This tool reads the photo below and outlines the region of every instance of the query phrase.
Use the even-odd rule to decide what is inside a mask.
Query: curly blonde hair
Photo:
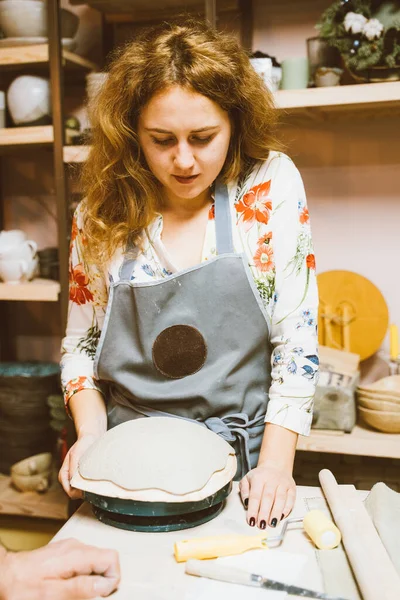
[[[137,237],[153,220],[160,201],[160,185],[147,166],[138,139],[137,129],[139,113],[155,94],[173,85],[179,85],[197,92],[212,100],[228,113],[232,126],[232,135],[226,160],[221,175],[226,182],[236,180],[250,161],[267,159],[271,149],[282,149],[274,134],[277,118],[272,96],[254,70],[245,51],[233,36],[215,31],[203,22],[187,21],[181,24],[168,23],[146,30],[140,36],[117,51],[112,57],[107,78],[94,102],[89,108],[92,131],[91,150],[82,172],[83,191],[85,196],[85,234],[88,238],[89,258],[98,264],[107,262],[119,246],[124,246],[130,236]]]

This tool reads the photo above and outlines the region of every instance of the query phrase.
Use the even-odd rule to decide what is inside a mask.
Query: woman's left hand
[[[247,522],[252,526],[256,525],[261,529],[265,529],[267,525],[274,527],[280,522],[282,518],[287,516],[293,508],[296,496],[296,485],[291,472],[286,469],[277,466],[266,461],[260,464],[255,468],[248,472],[245,477],[241,480],[239,485],[241,497],[244,505],[247,509]]]

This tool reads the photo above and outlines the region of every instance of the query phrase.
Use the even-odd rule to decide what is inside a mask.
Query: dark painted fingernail
[[[284,518],[284,514],[281,515],[281,520],[285,519]]]
[[[276,527],[277,523],[277,518],[273,518],[271,522],[271,527]]]
[[[263,529],[267,528],[266,527],[266,521],[264,520],[262,520],[260,524],[260,528]]]
[[[243,503],[245,508],[247,509],[248,507],[249,499],[247,498],[245,499],[244,499]]]
[[[255,525],[255,519],[253,516],[250,520],[250,523],[249,523],[251,527],[254,527]]]

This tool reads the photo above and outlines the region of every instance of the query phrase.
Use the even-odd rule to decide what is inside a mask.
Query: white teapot
[[[26,234],[20,230],[12,230],[6,231],[4,230],[0,232],[0,277],[3,281],[11,283],[17,283],[21,281],[29,281],[38,274],[38,266],[39,264],[37,252],[37,245],[35,241],[26,239]]]
[[[0,231],[0,258],[3,253],[8,251],[22,244],[27,238],[26,234],[21,230],[14,229],[16,230],[4,230]]]

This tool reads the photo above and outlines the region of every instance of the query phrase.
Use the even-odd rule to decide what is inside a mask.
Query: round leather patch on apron
[[[174,325],[163,330],[157,337],[153,345],[152,353],[153,355],[153,362],[157,370],[165,376],[174,379],[182,378],[189,375],[193,374],[201,369],[205,362],[207,354],[207,347],[204,339],[202,335],[196,328],[186,325]]]

